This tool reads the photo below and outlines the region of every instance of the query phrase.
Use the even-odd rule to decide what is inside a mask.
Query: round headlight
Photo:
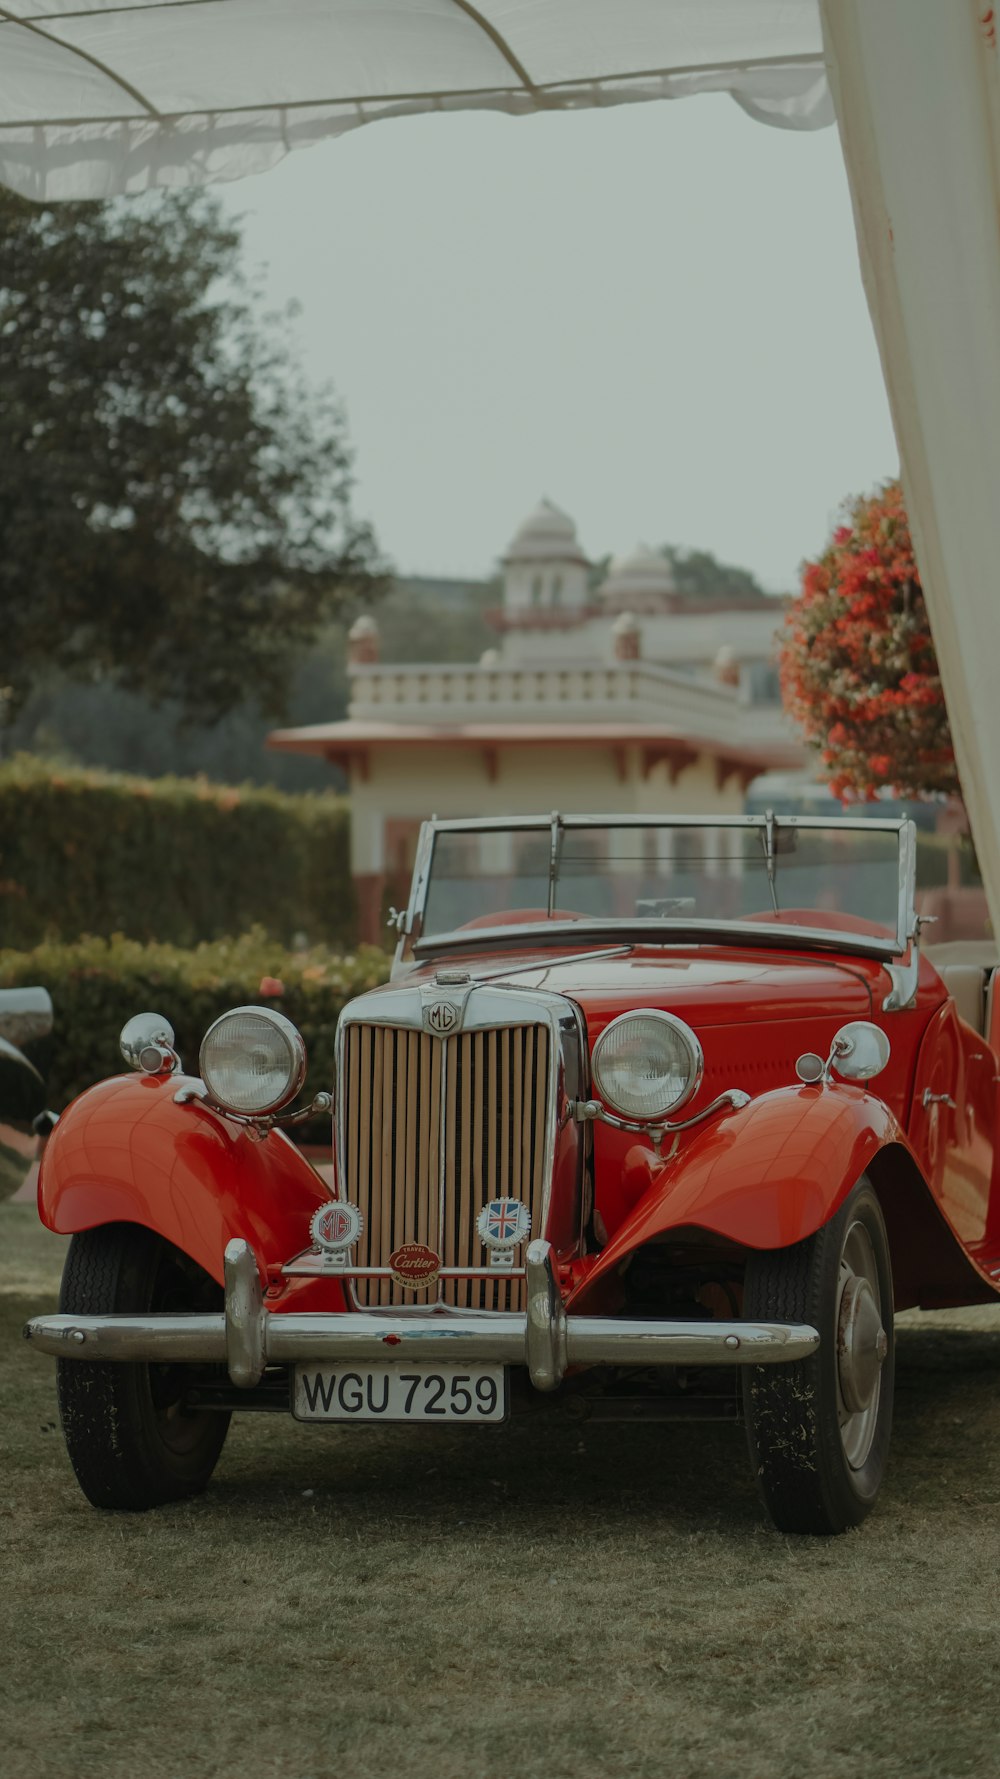
[[[632,1119],[653,1121],[682,1106],[694,1094],[702,1078],[704,1059],[698,1039],[685,1023],[664,1011],[645,1009],[619,1017],[609,1024],[594,1046],[592,1065],[594,1080],[602,1098],[617,1112]]]
[[[300,1089],[306,1074],[306,1054],[303,1039],[293,1023],[272,1009],[250,1006],[231,1010],[216,1020],[206,1033],[200,1049],[200,1073],[213,1100],[226,1109],[246,1115],[262,1115],[276,1111],[288,1103]]]

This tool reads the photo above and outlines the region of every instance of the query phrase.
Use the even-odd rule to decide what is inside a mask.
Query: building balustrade
[[[646,694],[662,701],[665,695],[691,693],[723,704],[745,701],[739,689],[697,675],[646,662],[621,665],[582,664],[546,665],[542,667],[432,664],[421,666],[386,664],[355,666],[351,672],[353,712],[358,715],[376,705],[382,710],[401,705],[452,704],[484,705],[511,702],[563,702],[594,698],[633,704]]]
[[[752,703],[745,688],[647,661],[610,664],[579,663],[533,667],[500,663],[493,665],[428,665],[362,664],[351,667],[350,718],[405,723],[545,722],[636,723],[655,722],[696,735],[739,741],[787,735],[785,721],[777,706]]]

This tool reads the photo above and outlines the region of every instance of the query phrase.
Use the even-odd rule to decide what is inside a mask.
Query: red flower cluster
[[[906,798],[960,791],[939,673],[900,485],[889,481],[874,497],[856,500],[819,560],[803,564],[801,592],[788,611],[780,661],[784,703],[820,753],[836,795],[871,800],[883,786]]]

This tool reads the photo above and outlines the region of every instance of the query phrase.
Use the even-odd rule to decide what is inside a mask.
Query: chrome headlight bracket
[[[252,1141],[261,1141],[274,1129],[300,1124],[314,1117],[332,1114],[333,1096],[325,1091],[317,1093],[309,1103],[295,1111],[261,1115],[235,1112],[213,1099],[203,1081],[189,1078],[173,1095],[176,1104],[200,1103],[210,1110],[245,1128]]]
[[[665,1137],[689,1128],[725,1110],[732,1111],[741,1110],[749,1104],[752,1096],[744,1090],[731,1089],[724,1092],[699,1111],[687,1119],[674,1121],[640,1121],[624,1119],[608,1111],[598,1100],[577,1101],[572,1109],[578,1122],[599,1121],[619,1130],[648,1136],[658,1154]]]

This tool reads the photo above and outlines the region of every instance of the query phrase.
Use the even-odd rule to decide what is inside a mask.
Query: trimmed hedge
[[[163,1014],[171,1023],[186,1072],[197,1074],[200,1041],[211,1022],[230,1007],[265,1003],[286,1014],[303,1033],[310,1061],[305,1095],[330,1089],[333,1079],[333,1044],[337,1020],[345,1002],[387,978],[391,959],[375,946],[342,956],[322,947],[289,953],[258,929],[241,937],[202,945],[189,951],[162,944],[144,946],[117,934],[111,941],[92,937],[73,944],[47,943],[29,952],[0,953],[0,987],[42,983],[52,995],[55,1016],[48,1076],[49,1104],[57,1111],[99,1079],[126,1071],[118,1046],[119,1030],[134,1013],[150,1010]]]
[[[349,858],[349,808],[333,793],[291,796],[259,787],[224,787],[196,779],[169,778],[150,780],[57,765],[22,754],[0,768],[0,944],[26,950],[49,938],[72,940],[83,934],[114,935],[186,946],[259,927],[288,944],[301,932],[312,942],[351,945],[357,927]]]

